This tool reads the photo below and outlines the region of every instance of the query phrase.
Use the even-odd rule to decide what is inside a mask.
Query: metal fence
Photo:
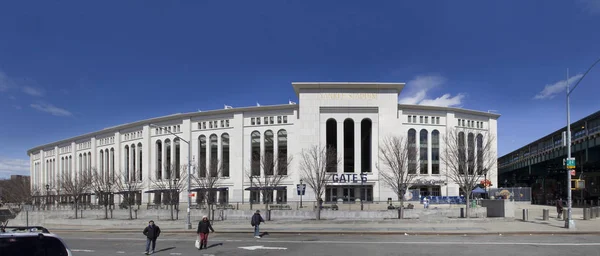
[[[522,202],[527,201],[531,201],[531,187],[509,187],[505,188],[489,188],[488,190],[489,196],[492,196],[496,198],[509,199],[511,199],[515,201],[520,201]]]

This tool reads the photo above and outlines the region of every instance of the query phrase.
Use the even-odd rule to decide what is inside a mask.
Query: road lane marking
[[[123,251],[118,251],[115,253],[120,254],[125,254],[125,252]]]
[[[80,249],[71,249],[72,252],[95,252],[94,250]]]
[[[265,239],[259,241],[253,240],[219,240],[215,239],[214,242],[250,242],[257,243],[255,242],[264,243],[291,243],[296,244],[309,243],[313,244],[317,243],[324,244],[400,244],[398,245],[407,244],[441,245],[517,245],[540,246],[600,246],[600,242],[592,243],[568,243],[530,242],[494,242],[476,241],[472,242],[456,241],[388,241],[312,241],[283,240]],[[139,241],[142,239],[132,238],[103,238],[100,240],[120,240]],[[69,240],[98,240],[98,238],[70,238]],[[182,239],[161,239],[161,241],[182,241]],[[195,241],[195,239],[190,239],[187,241]]]
[[[170,253],[170,255],[181,255],[181,253]]]
[[[241,247],[237,247],[239,248],[247,250],[255,250],[259,249],[276,250],[287,250],[287,248],[283,247],[265,247],[261,245],[259,246],[253,246]]]

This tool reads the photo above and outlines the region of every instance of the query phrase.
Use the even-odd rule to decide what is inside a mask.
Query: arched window
[[[83,159],[82,154],[79,154],[78,167],[78,169],[76,173],[83,173]]]
[[[327,163],[329,163],[327,167],[327,172],[337,172],[337,121],[334,119],[328,119],[326,122],[326,151]]]
[[[371,172],[372,148],[372,120],[366,118],[361,121],[361,172]]]
[[[420,147],[419,151],[420,155],[420,173],[423,174],[428,174],[428,132],[425,128],[420,131]]]
[[[473,133],[469,133],[468,136],[468,173],[469,175],[473,175],[474,174],[475,166],[475,146],[474,135]]]
[[[164,143],[165,145],[165,169],[166,172],[165,179],[171,179],[172,166],[171,147],[171,141],[168,139],[166,139]]]
[[[432,174],[440,174],[439,161],[439,156],[440,158],[439,151],[439,131],[437,130],[433,130],[431,135],[432,143]]]
[[[287,175],[288,160],[287,151],[287,131],[283,129],[282,129],[277,132],[278,147],[278,162],[277,167],[278,165],[278,170],[277,170],[279,175]]]
[[[157,168],[156,174],[156,178],[157,180],[161,180],[162,178],[162,168],[163,164],[162,153],[163,151],[162,146],[162,142],[159,140],[157,140],[156,143],[155,148],[156,146],[156,170]]]
[[[199,161],[199,168],[198,173],[199,171],[199,176],[203,178],[206,177],[206,173],[207,171],[206,167],[207,161],[207,143],[206,136],[202,134],[199,138],[199,156],[200,154]]]
[[[114,148],[111,148],[110,151],[110,173],[113,180],[115,180],[115,161]]]
[[[86,153],[88,154],[88,159],[87,157],[88,165],[88,177],[92,177],[91,168],[92,170],[91,157],[91,152]]]
[[[142,144],[140,143],[139,142],[137,146],[138,150],[138,180],[141,181],[142,181],[143,177],[143,169],[142,152]]]
[[[458,142],[459,165],[458,163],[459,170],[459,174],[465,174],[465,170],[467,165],[466,162],[466,153],[465,140],[465,136],[464,132],[459,132],[458,137]]]
[[[482,134],[478,134],[476,138],[477,150],[477,169],[478,175],[482,175],[484,174],[483,172],[485,167],[483,163],[484,158],[483,153],[483,136]]]
[[[137,168],[136,161],[136,148],[135,144],[132,144],[130,148],[131,152],[131,172],[130,177],[131,181],[136,181],[136,175],[138,170],[135,168]]]
[[[264,153],[263,167],[264,169],[265,175],[273,175],[274,173],[275,164],[274,159],[274,135],[272,131],[271,130],[267,130],[264,134],[264,148],[265,146]]]
[[[98,173],[99,172],[98,174],[102,176],[99,177],[105,177],[103,176],[104,174],[104,166],[105,168],[104,161],[104,154],[103,150],[100,150],[99,154],[99,158],[100,166]]]
[[[104,151],[104,173],[106,180],[107,180],[111,181],[114,185],[114,181],[110,179],[110,172],[109,151],[110,150],[106,149]]]
[[[211,177],[217,177],[218,173],[218,139],[217,135],[213,134],[210,137],[210,173]]]
[[[127,144],[124,149],[125,153],[124,159],[125,179],[126,182],[130,180],[130,167],[129,163],[130,159],[130,154],[129,147]]]
[[[229,177],[230,156],[230,147],[229,142],[230,144],[229,135],[225,133],[221,135],[222,145],[222,149],[221,147],[222,153],[222,176],[225,177]]]
[[[260,132],[256,131],[253,131],[251,135],[251,172],[253,176],[260,176],[260,159],[261,155],[260,148]]]
[[[355,161],[354,148],[354,121],[351,119],[346,119],[343,124],[344,126],[344,172],[354,172]]]
[[[416,151],[416,130],[414,129],[409,129],[408,134],[408,147],[407,151],[408,161],[408,174],[416,174],[417,165],[417,161],[416,156],[417,158]]]
[[[175,165],[174,163],[175,169],[175,177],[178,179],[180,179],[180,175],[182,168],[180,161],[180,140],[181,139],[177,138],[174,140],[175,152],[175,160],[174,158]]]

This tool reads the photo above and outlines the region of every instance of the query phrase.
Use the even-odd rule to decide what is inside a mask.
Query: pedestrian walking
[[[257,210],[251,219],[251,224],[254,228],[254,237],[256,238],[260,238],[259,227],[261,222],[264,222],[264,220],[260,214],[260,212],[261,211]]]
[[[152,254],[155,252],[156,241],[159,236],[161,232],[160,228],[156,225],[155,224],[153,220],[150,220],[148,226],[143,230],[143,234],[147,237],[145,255]],[[152,245],[152,250],[150,250],[150,245]]]
[[[562,198],[558,198],[558,200],[556,202],[557,211],[558,215],[557,218],[560,219],[562,215],[563,211],[563,203]]]
[[[198,223],[197,233],[199,237],[199,245],[198,250],[201,250],[202,248],[207,249],[207,242],[208,236],[210,231],[214,233],[214,230],[209,220],[208,220],[207,216],[203,216],[202,220]]]

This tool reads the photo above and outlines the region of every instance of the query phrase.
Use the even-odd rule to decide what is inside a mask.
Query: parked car
[[[33,227],[3,227],[0,231],[0,255],[18,255],[27,256],[31,255],[58,256],[72,256],[72,253],[65,243],[58,235],[51,233],[45,228],[38,226]]]

